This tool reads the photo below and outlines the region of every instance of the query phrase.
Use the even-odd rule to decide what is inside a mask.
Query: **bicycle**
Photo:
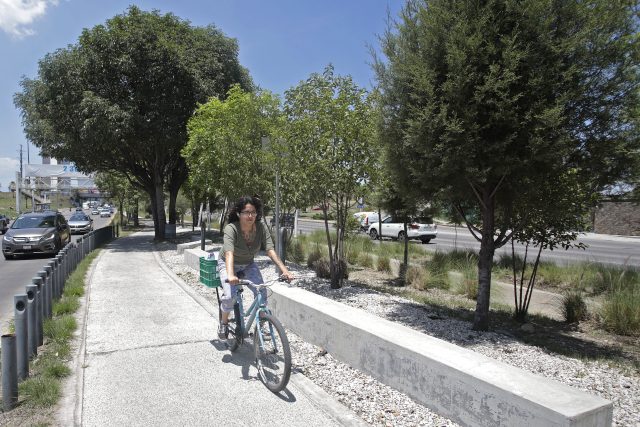
[[[240,279],[237,290],[236,302],[233,309],[234,316],[228,320],[228,330],[232,338],[227,337],[227,345],[231,352],[235,352],[244,342],[245,338],[250,337],[248,332],[253,325],[253,343],[255,361],[259,378],[271,392],[278,393],[286,387],[290,378],[291,370],[291,353],[288,339],[282,325],[266,306],[261,293],[257,292],[255,299],[247,310],[243,310],[242,294],[244,286],[253,286],[257,288],[268,287],[280,279],[261,284],[255,284],[245,279]],[[219,321],[222,322],[222,311],[219,307]],[[220,308],[220,296],[216,287],[219,306]],[[254,324],[257,315],[259,320]]]

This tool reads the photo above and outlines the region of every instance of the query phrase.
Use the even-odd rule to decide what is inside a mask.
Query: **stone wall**
[[[640,236],[640,202],[636,201],[604,201],[596,211],[594,217],[594,232],[602,234],[625,235]]]

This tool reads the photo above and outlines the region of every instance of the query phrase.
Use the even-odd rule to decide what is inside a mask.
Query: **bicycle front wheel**
[[[291,372],[291,353],[288,339],[284,329],[280,322],[271,314],[264,312],[260,312],[260,318],[255,327],[253,336],[257,370],[260,379],[270,391],[277,393],[284,389],[288,383]]]
[[[235,352],[239,347],[242,343],[244,334],[242,320],[238,303],[234,304],[234,317],[231,319],[229,319],[229,332],[230,336],[228,337],[227,344],[228,347],[231,352]]]

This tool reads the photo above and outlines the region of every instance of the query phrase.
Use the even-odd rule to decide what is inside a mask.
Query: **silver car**
[[[19,254],[40,253],[56,254],[61,249],[70,241],[70,230],[67,222],[63,215],[58,212],[50,211],[36,212],[22,214],[14,221],[9,229],[2,238],[2,251],[5,259],[10,259]]]
[[[87,215],[83,213],[76,213],[69,218],[68,222],[70,229],[71,234],[82,234],[87,233],[93,230],[93,220]]]

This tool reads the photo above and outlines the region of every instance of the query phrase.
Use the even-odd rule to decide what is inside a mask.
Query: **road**
[[[568,250],[560,249],[543,251],[541,259],[555,262],[560,265],[579,262],[596,262],[617,265],[627,265],[640,267],[640,237],[627,237],[593,234],[595,233],[587,233],[580,236],[577,241],[585,244],[589,247],[585,250],[572,248]],[[480,245],[466,228],[458,227],[438,226],[438,237],[426,245],[412,241],[411,244],[419,245],[428,250],[450,251],[456,248],[462,250],[468,249],[479,250]],[[300,232],[305,234],[324,228],[324,222],[304,219],[300,219],[298,224]],[[496,250],[496,260],[502,253],[511,254],[511,244]],[[525,250],[524,245],[515,244],[516,252],[523,255]],[[398,244],[389,240],[385,240],[382,244]],[[529,259],[535,255],[529,251]]]
[[[0,255],[0,325],[4,334],[8,331],[8,321],[13,320],[14,295],[25,293],[25,286],[31,283],[31,279],[47,264],[51,256],[49,255],[40,254],[36,255],[23,256],[12,260],[6,260]],[[110,218],[104,218],[94,215],[94,229],[103,227],[109,223]],[[66,211],[62,211],[67,219],[74,212]],[[81,236],[76,235],[72,235],[72,239],[76,239]],[[90,215],[90,210],[85,210],[86,214]]]

